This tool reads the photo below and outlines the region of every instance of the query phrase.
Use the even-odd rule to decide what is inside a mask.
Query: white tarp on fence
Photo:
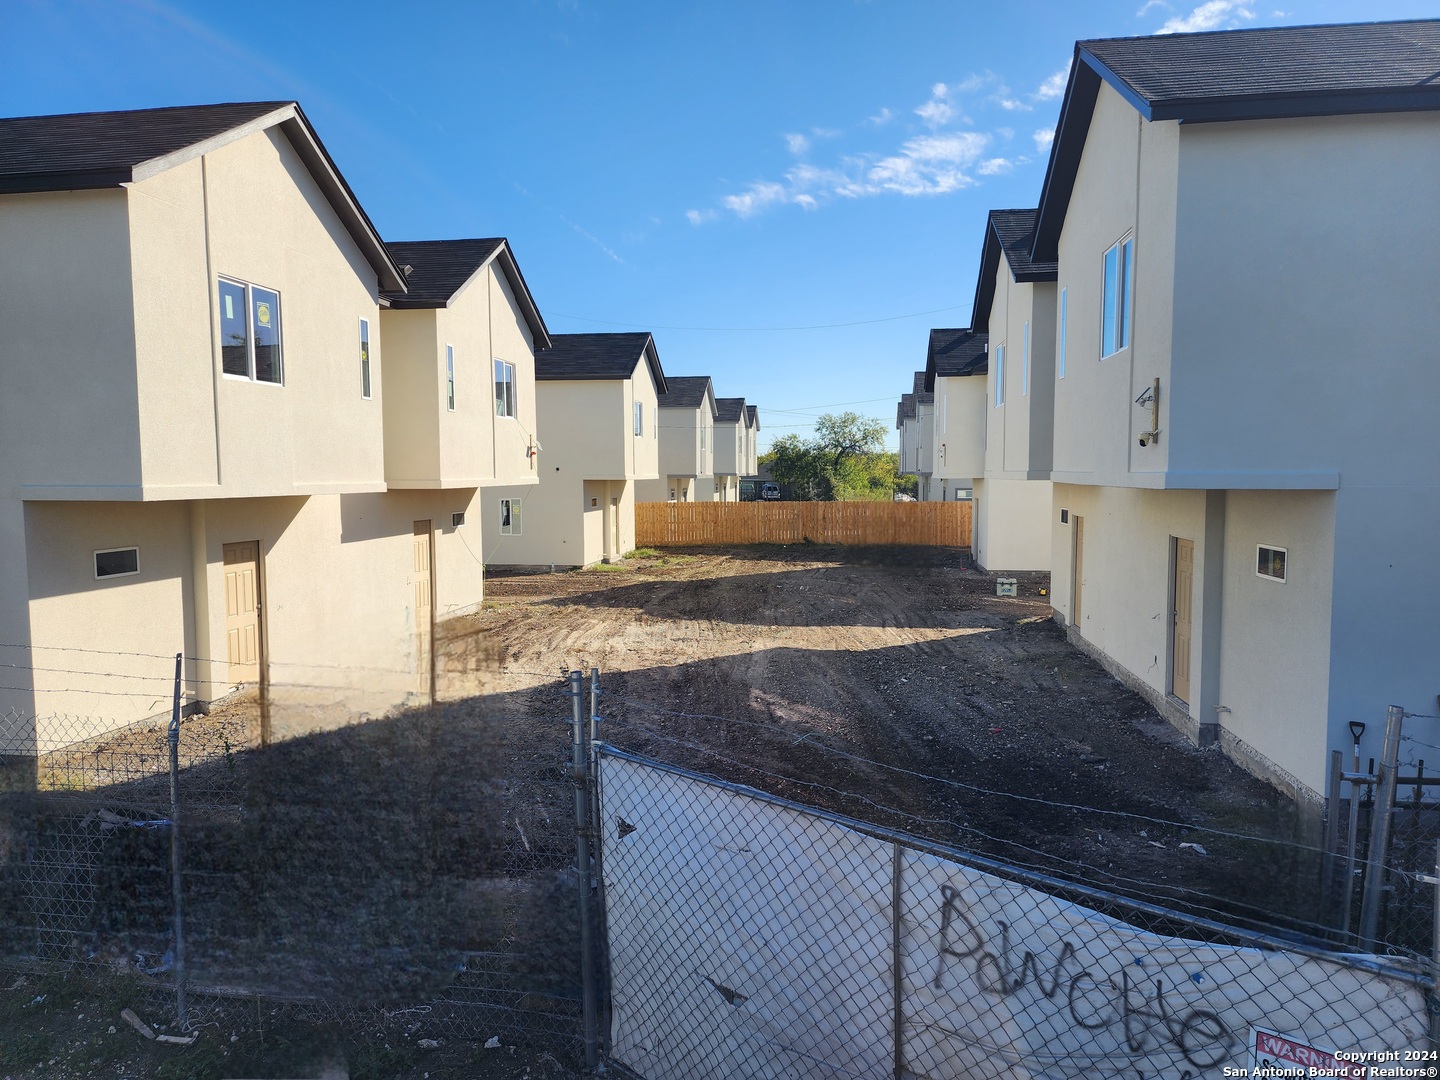
[[[1249,1029],[1259,1026],[1348,1052],[1425,1047],[1426,997],[1416,982],[1296,953],[1217,945],[1152,934],[1033,888],[855,831],[829,818],[669,770],[604,754],[601,759],[602,816],[612,995],[611,1056],[651,1080],[709,1077],[893,1077],[898,1057],[906,1077],[1070,1080],[1077,1077],[1210,1078],[1247,1065]],[[897,1014],[903,1036],[896,1054]]]

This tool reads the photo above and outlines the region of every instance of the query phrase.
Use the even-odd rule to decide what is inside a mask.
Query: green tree
[[[817,420],[814,438],[806,440],[793,433],[778,439],[762,460],[776,480],[788,484],[801,499],[823,501],[888,500],[893,498],[897,476],[898,456],[884,452],[884,444],[887,428],[883,421],[848,412],[841,414],[824,414]]]

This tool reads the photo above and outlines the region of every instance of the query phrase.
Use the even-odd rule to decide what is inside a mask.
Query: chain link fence
[[[0,962],[14,973],[68,971],[83,978],[123,981],[128,999],[173,1022],[185,1007],[186,1027],[299,1023],[403,1032],[413,1040],[494,1040],[551,1048],[553,1059],[573,1065],[579,1052],[580,1000],[572,776],[567,763],[569,705],[555,679],[529,693],[465,698],[372,717],[343,709],[346,673],[337,672],[333,697],[315,683],[269,685],[265,703],[253,692],[238,694],[178,724],[177,815],[172,815],[167,717],[123,724],[103,716],[72,717],[12,712],[0,719]],[[179,915],[171,870],[176,820],[180,866]]]
[[[1253,933],[995,862],[601,746],[599,750],[605,915],[609,948],[611,1057],[649,1080],[685,1077],[942,1077],[1221,1076],[1263,1065],[1334,1068],[1349,1076],[1345,1055],[1415,1053],[1420,1075],[1429,1075],[1428,974]]]

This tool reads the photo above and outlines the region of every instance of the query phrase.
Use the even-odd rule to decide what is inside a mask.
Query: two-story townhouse
[[[939,486],[932,484],[934,461],[934,394],[925,387],[925,371],[913,372],[912,383],[913,416],[907,418],[910,424],[909,439],[914,448],[914,471],[917,478],[917,500],[922,501],[935,501],[939,496]]]
[[[718,412],[710,376],[673,376],[666,380],[666,391],[659,395],[659,477],[654,480],[639,482],[637,500],[644,502],[677,502],[714,501],[716,497],[713,485],[715,424]]]
[[[915,426],[916,412],[914,394],[902,394],[897,404],[896,427],[898,434],[898,472],[902,475],[917,475],[918,446],[920,440],[916,437]]]
[[[741,467],[741,476],[754,477],[758,468],[758,448],[760,425],[758,406],[747,404],[745,410],[744,458]]]
[[[433,522],[427,587],[433,592],[436,622],[475,609],[483,599],[485,510],[482,491],[498,486],[517,487],[538,484],[534,354],[550,344],[548,330],[505,238],[474,239],[388,242],[387,247],[404,276],[406,291],[382,293],[381,334],[386,350],[384,462],[390,502],[404,498],[415,507],[414,518]],[[424,560],[422,527],[417,525],[417,567]]]
[[[494,489],[484,515],[484,561],[488,564],[571,567],[616,561],[635,547],[634,508],[638,483],[659,477],[659,436],[657,398],[668,386],[653,339],[647,332],[551,335],[550,347],[535,353],[538,437],[537,485]]]
[[[43,748],[168,710],[168,655],[183,654],[186,704],[200,705],[244,684],[299,689],[334,683],[338,666],[365,673],[340,680],[357,703],[378,708],[434,691],[431,643],[437,605],[462,609],[479,601],[478,573],[435,592],[436,521],[451,502],[389,491],[380,335],[381,294],[403,295],[406,281],[297,103],[265,102],[0,120],[0,429],[0,657],[12,672],[0,694],[0,713],[20,718],[5,742]],[[95,717],[89,726],[58,718]]]
[[[925,388],[934,396],[934,464],[931,484],[939,483],[939,501],[970,499],[976,482],[984,478],[987,422],[986,376],[988,372],[987,336],[967,328],[932,329],[929,336],[925,374]]]
[[[1200,742],[1216,741],[1257,774],[1312,800],[1324,787],[1329,750],[1350,747],[1349,721],[1368,724],[1360,751],[1377,755],[1387,705],[1434,714],[1440,634],[1431,603],[1440,585],[1440,462],[1433,415],[1440,392],[1440,310],[1434,292],[1440,277],[1440,20],[1274,29],[1078,42],[1042,193],[1031,253],[1036,262],[1058,261],[1052,529],[1055,608],[1072,636]],[[1415,737],[1440,742],[1436,720],[1410,720]]]
[[[717,502],[738,502],[740,476],[746,474],[750,457],[749,448],[752,432],[744,398],[717,398],[714,428],[713,477],[708,485],[705,481],[698,481],[699,501],[706,501],[707,493],[712,493]]]
[[[1053,262],[1035,262],[1030,255],[1036,210],[994,210],[988,216],[972,314],[971,330],[987,335],[990,356],[986,378],[987,409],[984,475],[974,485],[974,556],[979,566],[998,571],[1049,570],[1051,559],[1048,522],[1052,492],[1050,479],[1055,371],[1056,268]]]

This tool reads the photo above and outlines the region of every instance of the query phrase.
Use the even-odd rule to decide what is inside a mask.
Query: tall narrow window
[[[500,499],[500,534],[505,535],[521,535],[521,513],[522,499]]]
[[[1005,373],[1004,364],[1005,345],[996,345],[995,356],[995,407],[1003,406],[1004,402]]]
[[[1130,313],[1133,241],[1127,238],[1108,249],[1103,260],[1102,359],[1127,347],[1130,339],[1131,317]]]
[[[1030,325],[1027,319],[1023,327],[1023,351],[1022,372],[1022,396],[1028,395],[1028,389],[1030,373]]]
[[[368,320],[360,319],[360,356],[362,398],[371,399],[371,377],[370,358],[369,325]]]
[[[515,364],[496,359],[494,363],[495,373],[495,410],[497,416],[516,417],[516,407]]]
[[[644,408],[642,402],[637,401],[633,403],[633,432],[634,436],[639,437],[643,435],[643,416]]]
[[[706,448],[706,427],[702,422],[699,433],[699,440],[700,450],[703,452]]]
[[[222,370],[226,376],[281,385],[283,379],[281,336],[280,300],[277,292],[254,285],[219,279],[219,287]]]
[[[1066,348],[1066,333],[1067,299],[1066,290],[1062,287],[1060,294],[1057,378],[1061,379],[1065,378]]]
[[[453,346],[446,345],[446,380],[448,411],[455,411],[456,406],[454,360],[454,351]]]

